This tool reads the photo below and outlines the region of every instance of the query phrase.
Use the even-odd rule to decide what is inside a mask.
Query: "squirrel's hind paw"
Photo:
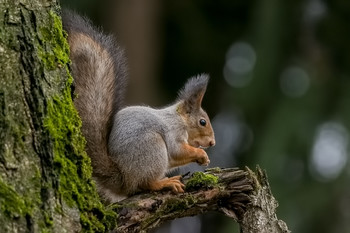
[[[160,190],[164,188],[169,188],[174,192],[179,193],[183,193],[185,185],[180,181],[181,177],[182,176],[173,176],[175,177],[165,178],[161,179],[163,180],[158,180],[151,182],[150,181],[149,188],[151,190],[156,191]]]

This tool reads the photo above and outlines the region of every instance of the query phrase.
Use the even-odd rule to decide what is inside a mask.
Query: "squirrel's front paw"
[[[198,157],[196,161],[199,165],[204,166],[208,166],[210,162],[210,161],[206,152],[203,150],[203,153],[199,158]]]

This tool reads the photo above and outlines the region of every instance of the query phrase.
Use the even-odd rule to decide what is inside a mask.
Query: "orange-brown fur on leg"
[[[195,162],[201,165],[206,166],[210,163],[210,161],[207,154],[203,149],[197,148],[194,147],[186,143],[181,144],[181,148],[180,152],[177,156],[173,156],[171,161],[170,162],[170,168],[172,168],[188,164],[194,162]]]
[[[99,30],[91,25],[90,21],[70,11],[64,11],[62,15],[63,25],[68,34],[68,42],[70,46],[70,57],[72,61],[72,73],[74,77],[75,92],[76,96],[74,103],[82,120],[82,132],[86,139],[86,150],[91,159],[93,174],[99,192],[106,201],[111,202],[120,200],[141,190],[159,190],[165,188],[170,188],[176,192],[183,192],[183,185],[180,180],[180,176],[164,178],[168,171],[172,168],[194,162],[208,166],[209,160],[205,151],[201,149],[215,145],[214,133],[207,113],[200,107],[209,79],[208,75],[203,74],[189,79],[179,93],[179,97],[173,105],[158,109],[145,106],[136,106],[124,107],[123,100],[127,76],[124,53],[112,37],[104,34]]]
[[[146,189],[156,191],[160,190],[164,188],[169,188],[173,191],[177,193],[178,192],[184,192],[184,189],[182,189],[186,186],[180,181],[181,177],[182,176],[173,176],[175,177],[165,178],[164,178],[160,180],[150,181],[146,188]]]

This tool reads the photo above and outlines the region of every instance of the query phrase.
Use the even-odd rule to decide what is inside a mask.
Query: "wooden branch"
[[[278,219],[276,213],[276,208],[278,207],[278,203],[273,196],[268,181],[266,173],[258,167],[257,168],[255,174],[250,169],[246,168],[249,173],[249,177],[253,178],[254,184],[253,182],[254,192],[250,196],[250,202],[242,219],[239,221],[241,229],[241,232],[246,233],[289,233],[288,227],[284,221]]]
[[[271,193],[266,179],[259,178],[267,178],[258,167],[257,176],[250,169],[241,170],[237,168],[221,169],[218,168],[208,169],[205,173],[198,172],[193,174],[189,177],[184,177],[183,181],[186,186],[186,192],[181,194],[175,194],[169,191],[147,193],[139,194],[124,200],[111,206],[119,214],[117,227],[113,232],[129,233],[130,232],[146,232],[154,228],[167,221],[187,216],[192,216],[204,213],[210,211],[220,212],[240,223],[242,232],[268,232],[266,231],[254,231],[255,229],[251,224],[256,225],[256,229],[260,229],[266,225],[264,220],[261,224],[259,216],[266,216],[271,217],[271,214],[262,215],[261,210],[264,214],[265,209],[258,209],[265,204],[262,195],[266,194],[259,189],[268,190],[269,195]],[[272,216],[276,207],[276,202],[274,202]],[[271,194],[269,198],[274,200]],[[280,232],[278,231],[268,231],[271,232]]]

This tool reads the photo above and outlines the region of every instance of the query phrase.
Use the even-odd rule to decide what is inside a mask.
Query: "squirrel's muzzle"
[[[215,146],[216,143],[215,140],[211,140],[209,143],[209,145],[210,147]]]

